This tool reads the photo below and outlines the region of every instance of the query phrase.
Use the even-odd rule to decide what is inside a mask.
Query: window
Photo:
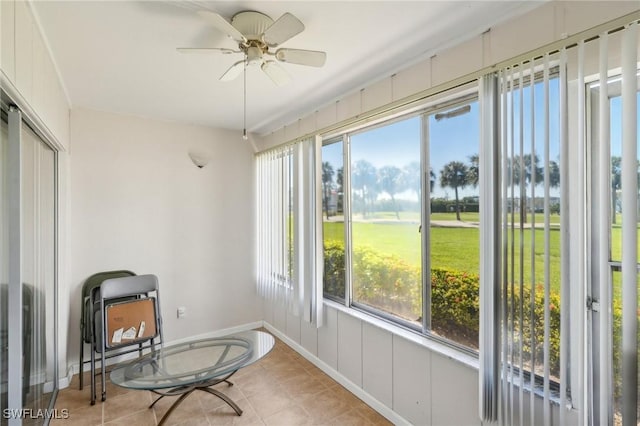
[[[365,130],[350,136],[351,232],[352,303],[357,306],[394,317],[411,324],[420,325],[422,314],[421,243],[419,230],[421,217],[420,159],[421,155],[420,116]]]
[[[478,350],[479,310],[479,194],[478,186],[479,170],[479,121],[477,100],[434,112],[428,115],[428,133],[430,210],[428,236],[430,272],[431,330],[439,335],[473,349]]]
[[[339,139],[326,142],[322,149],[322,192],[324,263],[324,275],[323,292],[325,297],[344,302],[345,294],[345,260],[344,193],[343,140]]]
[[[324,260],[324,293],[326,297],[424,334],[430,334],[475,352],[478,347],[479,308],[479,193],[478,189],[479,113],[475,94],[466,94],[456,100],[428,107],[423,111],[360,129],[326,141],[322,149]]]

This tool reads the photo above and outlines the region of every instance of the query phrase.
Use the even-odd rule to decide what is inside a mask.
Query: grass
[[[395,212],[377,212],[369,215],[366,221],[362,221],[359,214],[355,214],[352,229],[353,246],[366,246],[379,252],[394,255],[412,265],[421,265],[421,235],[418,230],[419,215],[415,212],[400,212],[401,222],[395,222]],[[459,228],[431,227],[431,237],[430,258],[432,267],[443,267],[471,273],[480,273],[479,228]],[[524,283],[530,283],[534,277],[535,283],[542,284],[544,277],[544,230],[538,227],[533,233],[535,240],[535,267],[533,272],[529,266],[531,262],[531,248],[532,230],[526,229],[522,232],[523,242],[522,259],[526,269],[522,272]],[[558,226],[553,226],[550,233],[550,280],[552,289],[559,291],[560,285],[560,234]],[[611,225],[611,258],[617,261],[621,260],[621,219],[618,214],[617,225]],[[343,222],[324,221],[325,240],[333,240],[344,241]],[[513,261],[515,282],[520,282],[520,232],[516,231],[513,236],[514,258],[509,257],[509,262]],[[436,221],[455,221],[455,213],[433,213],[430,219]],[[479,223],[479,213],[461,213],[462,222]],[[620,288],[620,274],[614,274],[614,295],[619,298]],[[560,215],[551,215],[551,224],[560,224]],[[542,223],[543,215],[536,215],[536,223]],[[637,252],[640,253],[640,238]],[[509,244],[511,244],[511,236],[509,232]]]
[[[421,265],[421,236],[416,223],[396,222],[375,223],[354,221],[352,227],[352,238],[354,247],[366,246],[380,252],[396,256],[408,263],[414,265]],[[479,228],[455,228],[431,227],[430,266],[454,269],[460,271],[479,274],[480,260]],[[535,282],[539,284],[543,282],[544,272],[544,231],[536,228],[535,233],[535,267],[533,271],[527,267],[523,272],[524,283],[530,283],[532,274],[535,274]],[[550,255],[551,289],[560,290],[560,232],[553,228],[550,233]],[[344,241],[344,233],[343,222],[324,222],[325,240],[333,240]],[[522,232],[524,246],[522,252],[524,265],[530,264],[532,231],[528,228]],[[514,256],[516,282],[520,281],[520,232],[514,234]],[[445,213],[432,215],[432,220],[455,220],[455,215]],[[463,213],[466,222],[477,221],[478,213]]]

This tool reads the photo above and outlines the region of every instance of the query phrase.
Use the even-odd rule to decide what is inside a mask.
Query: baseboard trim
[[[286,344],[347,389],[370,406],[389,421],[396,425],[410,425],[411,423],[387,406],[365,391],[359,386],[354,383],[296,342],[266,321],[265,320],[263,326]]]
[[[59,377],[58,382],[58,389],[63,389],[69,387],[73,376],[74,374],[74,369],[72,365],[71,367],[67,368],[67,371],[66,376]]]

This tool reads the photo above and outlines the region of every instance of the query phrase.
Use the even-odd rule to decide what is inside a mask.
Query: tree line
[[[366,160],[360,159],[353,164],[351,174],[351,184],[353,195],[360,207],[360,211],[363,217],[370,213],[380,193],[385,193],[390,197],[397,219],[400,219],[399,208],[396,198],[398,194],[407,191],[413,191],[421,200],[421,167],[418,161],[409,163],[403,167],[388,165],[377,168]],[[443,188],[449,188],[453,190],[455,195],[455,207],[456,219],[460,221],[460,202],[459,191],[469,186],[476,188],[479,180],[479,157],[477,153],[468,157],[468,162],[456,161],[447,162],[439,172],[439,185]],[[526,154],[515,161],[509,161],[507,166],[511,185],[522,186],[522,190],[533,182],[537,185],[544,182],[544,168],[540,166],[540,161],[537,155]],[[322,186],[324,210],[328,220],[330,214],[329,207],[332,192],[343,193],[344,176],[342,167],[335,170],[330,162],[322,162]],[[560,182],[560,174],[559,165],[554,161],[550,161],[549,168],[550,187],[557,188]],[[436,175],[430,168],[429,173],[430,189],[432,193],[436,180]]]

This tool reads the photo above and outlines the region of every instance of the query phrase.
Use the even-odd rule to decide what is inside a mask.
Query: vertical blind
[[[485,421],[497,421],[501,424],[553,424],[553,401],[559,402],[560,425],[572,421],[587,424],[611,424],[621,416],[623,425],[636,425],[638,405],[638,132],[638,23],[634,19],[630,24],[605,30],[601,34],[513,64],[481,79],[480,87],[483,128],[481,166],[492,171],[480,175],[484,238],[481,277],[480,417]],[[612,347],[613,318],[611,249],[612,215],[621,215],[621,347],[618,355]],[[609,83],[613,74],[621,81],[621,176],[620,195],[612,188],[611,115]],[[613,383],[612,359],[620,356],[621,369],[618,385]],[[598,83],[598,104],[589,104],[588,85]],[[619,212],[610,202],[612,194],[621,199]],[[622,408],[614,415],[615,398]]]
[[[321,140],[317,137],[280,147],[258,154],[256,158],[257,236],[257,284],[259,295],[311,323],[322,326],[322,228],[318,226],[321,213],[319,166]]]

